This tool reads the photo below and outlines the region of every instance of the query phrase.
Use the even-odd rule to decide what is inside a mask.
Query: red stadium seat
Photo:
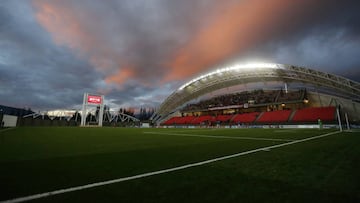
[[[227,122],[231,120],[231,118],[235,115],[219,115],[216,117],[216,121],[225,122]]]
[[[171,125],[176,124],[176,122],[182,117],[173,117],[163,123],[165,125]]]
[[[214,117],[209,115],[205,115],[207,116],[201,116],[197,117],[190,122],[192,124],[200,124],[204,122],[214,122],[216,121]]]
[[[182,117],[179,119],[178,120],[176,124],[187,124],[191,123],[191,121],[195,118],[197,117],[193,116],[184,116],[186,117]]]
[[[320,119],[323,121],[334,121],[335,119],[335,112],[336,108],[333,106],[329,106],[331,107],[315,107],[297,110],[295,113],[293,118],[292,119],[293,122],[314,122]]]
[[[249,113],[239,114],[235,115],[235,116],[232,121],[234,123],[239,123],[237,122],[244,123],[250,123],[254,122],[257,117],[260,114],[257,112],[251,112],[253,113]]]
[[[290,110],[278,110],[280,111],[276,111],[264,112],[261,117],[257,120],[257,122],[262,123],[274,123],[287,122],[292,111]]]

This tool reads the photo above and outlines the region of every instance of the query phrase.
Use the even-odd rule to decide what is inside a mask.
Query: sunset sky
[[[0,104],[9,106],[39,110],[47,110],[63,108],[78,108],[82,101],[84,92],[104,94],[107,102],[112,108],[123,107],[156,107],[170,94],[184,83],[193,78],[229,63],[266,62],[289,64],[307,67],[343,76],[360,82],[360,1],[348,0],[168,0],[0,0]]]

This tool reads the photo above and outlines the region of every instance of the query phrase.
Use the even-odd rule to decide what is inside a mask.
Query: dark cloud
[[[264,36],[260,38],[245,49],[238,49],[233,58],[229,57],[230,61],[264,60],[270,62],[290,64],[304,66],[327,72],[341,75],[360,82],[359,68],[360,60],[359,54],[360,48],[360,35],[359,31],[360,25],[360,13],[356,11],[360,8],[360,3],[357,1],[346,1],[342,2],[334,0],[326,1],[319,0],[310,2],[304,1],[304,5],[296,7],[291,7],[281,13],[282,19],[278,20],[275,24],[271,24],[265,29]]]
[[[34,2],[34,6],[37,13],[37,19],[43,27],[49,31],[57,44],[64,45],[72,48],[76,51],[86,56],[95,67],[108,75],[117,74],[119,78],[123,78],[124,71],[128,74],[130,68],[132,73],[132,78],[146,84],[152,83],[166,74],[166,68],[165,63],[170,54],[179,46],[190,37],[192,31],[199,23],[198,16],[205,12],[206,5],[210,3],[199,3],[204,1],[194,2],[187,0],[182,2],[161,0],[153,1],[109,1],[106,3],[99,1],[89,1],[85,4],[77,1],[45,1],[39,0]],[[115,80],[120,86],[128,80]]]
[[[81,1],[59,0],[35,0],[31,1],[11,0],[3,0],[0,5],[0,104],[44,110],[55,108],[78,108],[84,92],[101,93],[105,94],[107,102],[114,108],[121,106],[158,106],[168,95],[187,80],[222,64],[231,61],[261,60],[270,62],[300,65],[344,76],[360,82],[359,66],[360,62],[360,20],[360,2],[353,0],[342,1],[334,0],[265,0],[230,0],[226,1],[204,0],[195,1],[191,0],[110,0],[106,1],[94,0]]]
[[[1,103],[5,105],[20,107],[30,107],[36,109],[68,108],[81,101],[83,92],[87,90],[96,89],[96,84],[88,81],[95,81],[100,82],[101,78],[99,73],[95,71],[87,61],[82,61],[76,58],[67,48],[54,45],[49,34],[45,32],[32,17],[32,11],[31,6],[12,1],[8,1],[0,7],[0,11],[1,15],[0,20],[1,24],[0,41],[0,82],[1,86],[0,91]]]

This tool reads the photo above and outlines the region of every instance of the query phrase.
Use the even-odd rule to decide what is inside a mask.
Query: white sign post
[[[84,93],[84,96],[82,110],[81,122],[81,126],[85,126],[86,125],[87,107],[90,105],[96,106],[100,105],[100,108],[98,118],[98,126],[102,126],[103,119],[104,107],[103,100],[104,102],[104,96],[102,95],[98,95],[86,93]]]

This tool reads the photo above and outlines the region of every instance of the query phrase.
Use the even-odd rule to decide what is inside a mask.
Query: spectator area
[[[224,107],[236,105],[253,104],[266,104],[276,102],[289,102],[300,101],[304,98],[305,94],[305,90],[293,91],[286,93],[282,90],[268,90],[266,91],[260,90],[249,91],[251,92],[246,91],[238,93],[223,95],[215,97],[195,103],[186,105],[183,109],[185,111],[199,110],[203,110],[220,107]]]
[[[259,123],[280,123],[287,122],[290,116],[292,111],[290,110],[278,110],[280,111],[276,111],[264,112],[261,116],[257,121]]]
[[[315,107],[297,110],[294,115],[292,119],[293,122],[314,122],[320,119],[323,121],[334,121],[336,117],[335,118],[335,114],[336,108],[333,106],[329,106],[331,107]]]
[[[204,116],[200,116],[193,119],[190,123],[193,124],[200,124],[205,123],[214,122],[216,121],[214,117],[212,116],[206,115]]]
[[[176,124],[179,119],[181,119],[181,117],[173,117],[163,123],[165,125],[171,125]]]
[[[232,121],[234,123],[251,123],[255,121],[257,117],[260,113],[258,112],[253,112],[251,113],[238,114],[236,115],[235,116]]]
[[[181,117],[177,120],[176,124],[190,124],[191,122],[195,117],[196,116],[188,116],[184,117]]]
[[[173,124],[181,125],[185,125],[190,124],[195,125],[218,122],[225,123],[231,123],[235,124],[240,123],[253,123],[255,122],[259,124],[285,123],[290,122],[294,123],[315,122],[319,119],[323,121],[334,121],[336,117],[336,108],[332,106],[328,107],[315,107],[296,110],[294,113],[292,110],[283,110],[264,112],[263,113],[257,112],[245,113],[241,114],[229,115],[219,115],[215,117],[210,115],[196,116],[173,117],[163,123],[165,125],[175,125]],[[292,112],[293,114],[291,119]]]
[[[234,115],[219,115],[216,117],[216,121],[225,122],[227,122],[231,120]]]

